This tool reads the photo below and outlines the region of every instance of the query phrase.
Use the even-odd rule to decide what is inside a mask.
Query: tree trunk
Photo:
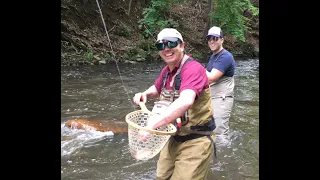
[[[213,8],[212,7],[212,0],[208,0],[208,4],[207,19],[207,27],[204,32],[204,37],[206,36],[208,31],[210,28],[210,27],[214,25],[213,18],[211,18],[209,14],[211,14],[209,13],[215,9]]]

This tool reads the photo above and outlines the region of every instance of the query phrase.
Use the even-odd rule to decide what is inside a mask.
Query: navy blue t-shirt
[[[206,68],[210,73],[213,68],[214,68],[224,73],[223,76],[226,76],[231,77],[234,75],[235,67],[235,63],[233,55],[229,52],[227,50],[223,49],[218,54],[210,56],[209,61]]]

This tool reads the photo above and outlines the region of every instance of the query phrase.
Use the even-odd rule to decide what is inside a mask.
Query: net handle
[[[174,126],[175,131],[173,132],[167,132],[154,130],[139,126],[136,125],[130,122],[129,123],[130,125],[138,129],[144,130],[150,133],[160,135],[175,135],[176,133],[176,127],[172,124],[171,123],[169,124],[166,125],[170,127],[171,125],[172,129]],[[139,105],[142,111],[146,111],[150,113],[153,113],[149,110],[148,110],[145,104],[145,102],[141,101],[140,100]]]
[[[150,112],[152,111],[148,110],[145,104],[145,102],[141,101],[140,100],[139,105],[142,111],[145,111]]]

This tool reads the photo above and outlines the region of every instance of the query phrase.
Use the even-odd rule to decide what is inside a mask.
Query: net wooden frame
[[[154,129],[149,129],[145,127],[141,126],[131,120],[134,119],[138,118],[142,115],[147,115],[150,117],[152,117],[154,115],[153,113],[149,111],[150,112],[143,110],[138,110],[127,114],[125,119],[129,126],[130,126],[137,129],[146,131],[152,134],[161,135],[175,135],[177,130],[175,126],[172,124],[171,123],[166,125],[167,127],[166,129],[170,130],[168,131],[164,131],[158,129],[160,128]]]
[[[128,124],[128,133],[129,149],[132,156],[133,157],[138,160],[147,160],[152,158],[158,154],[170,138],[171,136],[176,134],[177,129],[174,125],[170,123],[166,125],[160,127],[156,129],[149,129],[145,127],[152,116],[156,115],[148,110],[145,106],[144,103],[140,103],[141,110],[137,110],[129,113],[126,115],[125,119]],[[150,133],[150,137],[143,141],[139,141],[139,131],[145,131]]]

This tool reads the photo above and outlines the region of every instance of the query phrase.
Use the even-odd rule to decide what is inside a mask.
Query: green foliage
[[[147,52],[142,49],[141,49],[138,47],[135,48],[131,47],[126,49],[123,56],[125,60],[136,61],[143,61],[147,60],[144,58],[147,56]]]
[[[172,27],[176,28],[178,27],[178,23],[172,19],[166,17],[166,11],[170,6],[173,3],[179,3],[184,1],[182,0],[151,0],[151,6],[147,8],[144,9],[143,14],[143,18],[138,22],[144,29],[144,35],[146,38],[151,37],[153,37],[153,33],[159,29],[164,29],[162,28],[168,27],[168,24],[171,24]]]
[[[87,53],[87,57],[88,59],[92,59],[93,57],[93,52],[92,51],[88,51]]]
[[[110,55],[112,54],[107,52],[103,54],[103,59],[109,63],[109,62],[113,60],[112,56]]]
[[[154,43],[149,41],[143,41],[139,44],[139,48],[143,49],[144,51],[148,52],[152,50],[152,51],[156,51],[157,50]]]
[[[244,16],[244,11],[246,10],[252,13],[253,16],[257,16],[259,14],[259,10],[258,8],[253,6],[250,0],[215,0],[215,12],[210,12],[209,16],[212,18],[215,23],[215,25],[221,27],[222,31],[223,29],[224,34],[228,33],[232,35],[238,39],[239,40],[245,42],[245,35],[244,37],[245,32],[249,30],[248,23],[251,20]]]
[[[199,60],[205,59],[208,57],[203,57],[203,53],[199,51],[195,50],[193,51],[189,54],[193,55],[191,56],[198,60],[201,61]]]
[[[245,42],[245,32],[249,30],[248,24],[251,20],[244,16],[244,10],[249,11],[253,16],[257,16],[259,13],[259,9],[253,6],[250,0],[212,0],[216,4],[212,7],[214,7],[215,11],[209,14],[210,18],[215,22],[215,25],[221,27],[225,34],[231,34],[239,40]],[[178,3],[185,2],[182,0],[151,0],[149,7],[144,9],[143,14],[143,18],[138,22],[140,26],[144,29],[143,33],[146,38],[150,37],[154,37],[153,33],[168,26],[169,23],[173,28],[178,28],[179,25],[178,22],[168,17],[166,13],[167,9],[171,7],[174,3]]]

